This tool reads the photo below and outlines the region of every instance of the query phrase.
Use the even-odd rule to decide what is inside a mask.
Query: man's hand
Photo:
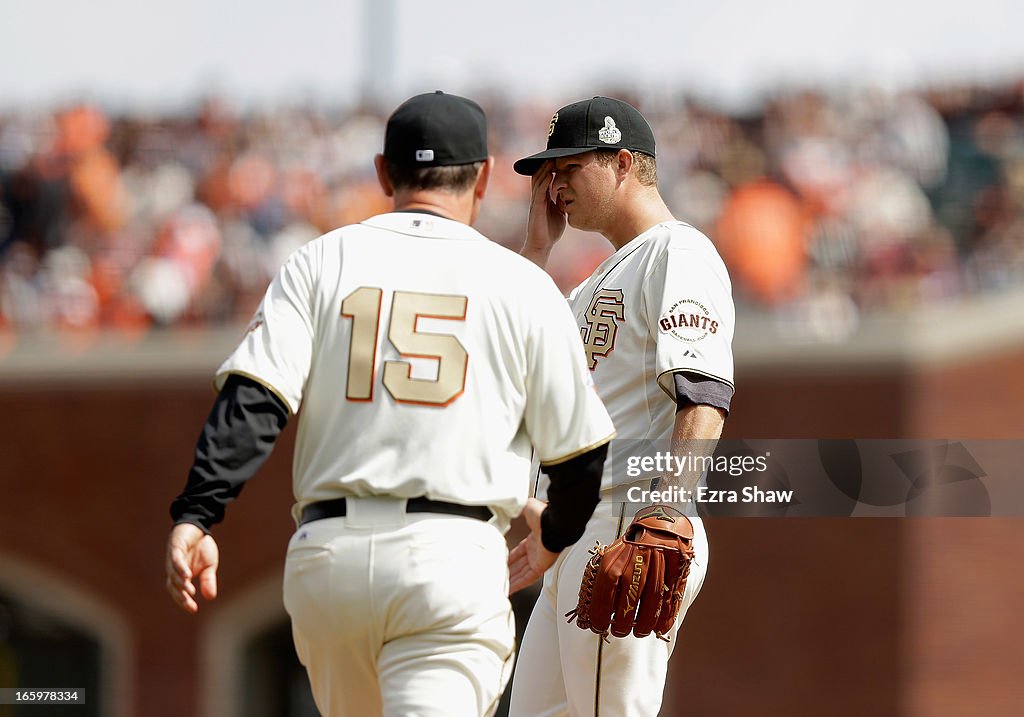
[[[199,609],[196,600],[197,590],[193,580],[198,577],[199,591],[205,600],[215,600],[217,593],[216,573],[219,561],[219,549],[213,537],[204,533],[199,527],[185,522],[174,526],[168,538],[165,562],[167,590],[176,604],[189,613],[196,613]]]
[[[531,532],[509,553],[510,595],[530,585],[542,576],[544,572],[554,564],[559,554],[546,550],[541,541],[541,515],[547,506],[545,502],[530,497],[521,514],[525,519]]]
[[[527,239],[520,253],[542,268],[546,266],[547,260],[554,245],[561,237],[566,227],[566,216],[550,197],[550,190],[553,179],[554,163],[548,159],[532,177],[532,192],[527,231]]]

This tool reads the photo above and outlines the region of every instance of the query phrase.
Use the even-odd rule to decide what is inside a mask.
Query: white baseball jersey
[[[218,389],[230,373],[246,374],[274,391],[299,418],[293,473],[296,518],[308,503],[346,496],[418,497],[493,508],[502,527],[523,508],[528,492],[531,443],[544,463],[562,462],[609,440],[614,428],[593,387],[573,317],[551,279],[532,263],[494,243],[464,224],[425,213],[395,212],[331,232],[295,251],[272,283],[242,343],[217,371]]]
[[[602,263],[588,279],[570,293],[570,303],[582,337],[595,385],[613,420],[619,437],[629,439],[670,440],[672,433],[676,408],[673,374],[682,371],[711,377],[733,385],[732,341],[735,319],[730,280],[725,266],[712,242],[695,228],[681,221],[660,223],[630,241]],[[612,488],[608,461],[602,489]]]
[[[682,370],[733,383],[732,342],[735,315],[728,273],[714,246],[703,234],[685,223],[673,221],[656,225],[613,253],[586,281],[569,294],[596,386],[622,439],[670,440],[676,408],[673,374]],[[619,536],[624,518],[599,506],[580,541],[566,549],[544,577],[544,588],[530,618],[520,652],[510,709],[511,716],[608,714],[650,717],[659,713],[669,657],[676,644],[676,635],[689,607],[701,589],[709,562],[709,544],[702,520],[693,516],[695,558],[677,618],[668,643],[650,637],[614,639],[604,644],[601,638],[566,621],[563,616],[577,605],[580,580],[594,543],[609,544]],[[612,460],[606,462],[602,489],[613,488]],[[546,481],[540,482],[538,493],[546,491]]]

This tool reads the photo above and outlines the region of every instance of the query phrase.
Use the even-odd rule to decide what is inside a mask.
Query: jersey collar
[[[398,211],[371,217],[361,223],[365,225],[413,236],[470,240],[487,240],[484,236],[471,227],[460,222],[446,218],[430,212],[412,211]]]

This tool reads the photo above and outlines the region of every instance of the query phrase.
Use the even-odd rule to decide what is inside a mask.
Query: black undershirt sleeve
[[[723,409],[728,415],[732,398],[735,390],[732,386],[725,382],[714,378],[694,373],[678,372],[674,374],[675,392],[677,411],[694,404],[703,404]]]
[[[548,505],[541,515],[541,541],[545,548],[552,552],[558,552],[579,540],[600,499],[600,490],[604,464],[609,444],[604,444],[565,462],[553,466],[541,467],[551,480],[548,490]]]
[[[193,523],[208,533],[212,526],[222,520],[226,506],[238,496],[246,481],[253,476],[272,451],[276,439],[287,423],[288,413],[282,401],[269,389],[246,377],[232,374],[227,379],[215,402],[196,444],[195,456],[184,491],[171,503],[170,513],[176,523]]]

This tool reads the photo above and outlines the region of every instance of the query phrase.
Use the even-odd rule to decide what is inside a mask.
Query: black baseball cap
[[[427,167],[469,164],[488,159],[486,120],[482,107],[471,100],[439,91],[415,96],[402,103],[389,118],[386,127],[383,154],[386,160],[402,166]]]
[[[591,99],[570,104],[558,110],[553,116],[549,125],[547,146],[546,150],[516,161],[513,166],[514,170],[521,175],[531,176],[538,170],[545,160],[579,154],[597,149],[626,149],[655,156],[655,139],[651,127],[637,109],[623,101],[601,96],[596,96]]]

